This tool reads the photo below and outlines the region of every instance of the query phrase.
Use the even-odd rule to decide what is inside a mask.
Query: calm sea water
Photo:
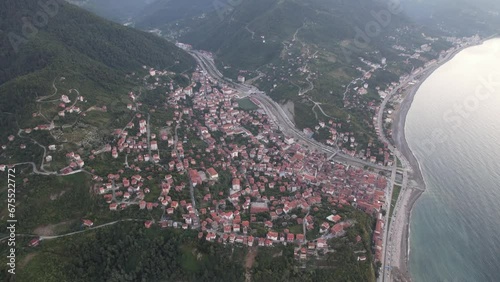
[[[406,136],[410,147],[415,154],[420,163],[427,186],[427,190],[415,204],[411,220],[410,245],[410,271],[414,282],[441,281],[500,281],[500,39],[492,39],[479,46],[469,48],[461,52],[454,58],[436,71],[423,83],[416,96],[407,117],[406,126]]]

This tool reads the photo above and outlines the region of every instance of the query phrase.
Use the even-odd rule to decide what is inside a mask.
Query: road
[[[393,189],[395,182],[397,171],[397,162],[394,162],[392,171],[391,176],[391,180],[388,184],[388,189],[387,187],[385,198],[387,199],[385,205],[386,215],[385,213],[384,222],[383,241],[382,263],[383,262],[386,262],[388,246],[389,222],[390,218],[389,217],[392,201],[392,197]],[[386,275],[390,275],[390,271],[386,274],[385,269],[386,271],[385,263],[381,266],[381,273],[380,277],[382,277],[383,282]]]
[[[193,221],[193,228],[197,230],[200,226],[200,224],[199,213],[196,207],[196,201],[194,193],[194,186],[191,179],[188,174],[189,182],[190,196],[191,198],[192,206],[194,210],[196,216]],[[180,126],[180,124],[182,120],[182,113],[181,115],[178,122],[177,123],[174,132],[175,130],[174,143],[174,147],[173,149],[177,157],[177,161],[181,163],[182,160],[179,155],[179,153],[177,149],[178,139],[178,130]]]
[[[153,157],[151,151],[151,136],[150,119],[150,113],[148,113],[147,116],[147,139],[148,151],[150,158],[151,162],[155,161],[153,159]]]
[[[53,89],[54,89],[54,93],[50,95],[46,96],[39,97],[39,99],[37,96],[36,102],[40,102],[44,101],[44,100],[54,96],[57,94],[58,90],[55,84],[55,81],[57,78],[58,77],[54,78],[52,85]],[[58,98],[57,100],[59,100]]]
[[[200,226],[200,222],[199,215],[198,211],[196,207],[196,203],[194,193],[194,187],[191,178],[189,177],[190,194],[191,196],[192,206],[194,210],[195,216],[195,217],[192,223],[193,225],[193,229],[198,229]]]
[[[306,229],[307,221],[307,217],[308,217],[310,212],[310,208],[308,208],[307,213],[304,217],[303,224],[303,233],[304,239],[302,243],[305,244],[307,242]]]
[[[120,222],[131,221],[145,221],[142,219],[122,219],[97,226],[78,231],[58,235],[50,236],[39,236],[35,234],[16,234],[17,236],[30,237],[37,237],[41,240],[50,240],[65,237],[74,235],[102,228],[108,226],[113,225]],[[1,238],[0,237],[0,242],[9,238],[9,236]]]
[[[120,222],[131,221],[145,221],[142,219],[122,219],[124,220],[119,220],[111,222],[97,226],[78,231],[68,233],[59,235],[51,236],[39,236],[40,240],[48,240],[60,238],[74,235],[86,232],[93,230],[102,228],[108,226],[113,225]]]

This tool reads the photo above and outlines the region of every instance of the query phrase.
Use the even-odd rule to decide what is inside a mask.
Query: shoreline
[[[392,138],[394,145],[408,161],[410,166],[413,171],[408,173],[406,178],[408,183],[407,187],[401,191],[393,219],[396,223],[402,223],[401,227],[394,230],[390,228],[391,232],[394,231],[394,236],[391,235],[394,258],[391,265],[396,269],[393,278],[394,281],[411,281],[409,262],[410,248],[410,227],[411,213],[415,204],[420,197],[426,190],[426,184],[423,175],[421,166],[407,142],[405,128],[407,116],[416,95],[422,84],[439,68],[448,62],[464,49],[482,44],[487,38],[478,43],[462,47],[454,51],[444,60],[424,71],[420,77],[418,83],[406,91],[407,93],[395,111],[394,116],[394,121],[392,127]],[[391,223],[391,227],[395,225]]]

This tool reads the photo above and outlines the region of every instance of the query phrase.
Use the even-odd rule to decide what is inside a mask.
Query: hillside
[[[301,128],[315,127],[319,121],[342,122],[346,132],[353,132],[359,142],[359,149],[364,148],[372,141],[377,143],[375,131],[371,125],[374,107],[380,100],[376,87],[384,89],[401,75],[437,56],[440,50],[447,48],[451,45],[441,40],[432,43],[437,48],[419,59],[403,62],[408,58],[400,56],[401,51],[392,47],[398,45],[409,51],[418,49],[429,41],[422,35],[435,36],[435,31],[414,24],[397,8],[390,8],[388,1],[357,0],[353,1],[295,0],[254,0],[240,2],[236,5],[215,11],[207,16],[176,21],[162,30],[180,41],[192,44],[194,48],[213,52],[220,69],[233,79],[242,73],[248,78],[261,77],[252,82],[279,102],[291,101],[296,125]],[[390,16],[375,32],[366,31],[370,24],[377,23],[375,16],[378,12]],[[389,62],[375,73],[368,82],[363,79],[364,74],[382,61]],[[365,95],[356,95],[352,89],[362,87],[366,82],[371,86]],[[322,104],[320,109],[312,101]],[[317,137],[321,138],[322,133],[317,132]]]
[[[306,23],[310,23],[301,31],[301,38],[311,44],[332,49],[345,39],[351,39],[355,33],[353,27],[364,26],[371,10],[380,7],[372,1],[320,1],[316,0],[300,1],[287,0],[281,1],[253,0],[255,1],[244,1],[239,5],[235,6],[233,11],[228,11],[222,16],[216,13],[203,19],[189,23],[180,23],[188,30],[180,36],[180,40],[192,43],[197,48],[215,51],[222,60],[226,60],[230,63],[236,63],[242,67],[257,67],[274,59],[279,55],[284,41],[292,39],[295,32]],[[265,39],[265,43],[260,39]]]
[[[172,22],[193,17],[199,16],[204,13],[216,10],[219,5],[217,2],[202,0],[191,0],[187,1],[169,0],[65,0],[81,7],[108,19],[121,23],[127,23],[142,29],[152,29],[165,27]]]
[[[405,12],[417,22],[424,25],[433,26],[440,30],[444,33],[457,35],[478,34],[486,36],[499,32],[500,20],[500,2],[493,0],[477,0],[473,1],[461,0],[439,0],[435,1],[427,0],[404,0],[402,2]]]
[[[68,2],[76,5],[93,12],[100,16],[117,22],[124,23],[130,19],[135,17],[139,11],[150,4],[156,0],[65,0]]]
[[[165,68],[179,73],[193,68],[194,62],[190,56],[165,40],[146,33],[109,22],[70,4],[59,3],[53,16],[47,16],[49,22],[38,29],[28,40],[23,35],[23,19],[33,22],[35,12],[43,11],[35,0],[8,1],[0,3],[1,29],[0,50],[0,99],[0,112],[23,113],[25,109],[29,109],[35,95],[43,96],[52,91],[52,82],[58,76],[64,76],[67,83],[77,83],[73,87],[89,91],[85,95],[94,101],[114,99],[135,84],[125,79],[126,74],[141,69],[143,65],[159,68]],[[20,119],[27,119],[24,115]],[[19,42],[14,45],[10,42]]]
[[[218,1],[194,0],[185,1],[171,0],[155,0],[136,12],[132,19],[132,23],[136,27],[142,29],[162,29],[168,31],[164,29],[170,24],[181,20],[187,20],[201,16],[205,13],[210,13],[216,11],[218,8]]]
[[[438,57],[440,52],[451,47],[451,43],[443,38],[443,31],[417,24],[407,17],[399,2],[362,0],[345,1],[307,0],[281,0],[217,1],[210,4],[196,0],[191,1],[157,0],[136,14],[131,21],[137,28],[148,30],[160,30],[163,36],[192,45],[196,49],[211,51],[220,70],[227,76],[235,80],[240,74],[280,103],[287,103],[288,111],[299,128],[315,128],[320,121],[342,123],[342,130],[359,141],[352,145],[359,150],[364,150],[373,142],[378,149],[376,133],[372,122],[376,107],[381,102],[380,91],[386,91],[392,82],[398,81],[400,76],[422,66],[427,62]],[[315,131],[316,138],[323,141],[328,137],[328,132]],[[420,47],[430,43],[431,49],[420,53]],[[362,87],[367,90],[357,93]]]

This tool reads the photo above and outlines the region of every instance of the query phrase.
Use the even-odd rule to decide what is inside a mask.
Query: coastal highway
[[[404,119],[413,98],[420,85],[432,72],[452,58],[462,50],[471,45],[480,44],[482,42],[471,42],[449,52],[439,59],[437,63],[432,65],[417,73],[413,74],[391,91],[381,104],[377,117],[377,122],[376,127],[380,139],[387,143],[391,152],[401,160],[403,168],[403,181],[399,197],[393,211],[393,216],[389,225],[389,219],[387,214],[386,221],[387,228],[384,234],[383,257],[382,261],[381,274],[378,281],[409,280],[409,275],[407,267],[408,259],[408,248],[409,218],[412,205],[424,190],[422,177],[420,173],[417,161],[408,147],[404,138]],[[385,107],[392,96],[398,91],[407,87],[411,81],[417,78],[420,80],[417,84],[406,90],[407,94],[398,111],[399,113],[395,119],[393,134],[395,145],[391,144],[385,136],[383,128],[383,115]],[[387,198],[392,199],[392,186]],[[397,268],[397,272],[392,271]]]
[[[359,159],[343,153],[337,148],[330,147],[306,136],[303,132],[296,128],[295,125],[284,111],[281,106],[264,93],[257,88],[251,85],[236,83],[224,77],[221,72],[217,69],[213,60],[209,55],[204,52],[193,50],[185,50],[193,56],[203,70],[214,79],[218,80],[220,83],[228,85],[240,93],[240,97],[246,97],[250,96],[259,102],[260,106],[285,135],[292,137],[302,144],[309,148],[328,155],[336,161],[350,165],[365,167],[370,167],[377,171],[391,172],[392,168],[383,166]]]

